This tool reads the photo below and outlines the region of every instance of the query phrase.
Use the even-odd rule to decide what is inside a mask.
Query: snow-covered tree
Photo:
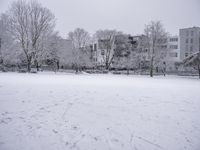
[[[131,56],[132,47],[130,42],[129,44],[129,35],[121,34],[116,36],[115,37],[115,48],[114,52],[113,65],[115,68],[119,68],[123,69],[125,68],[127,69],[127,73],[128,73],[130,68],[133,67],[131,61],[132,57]]]
[[[183,62],[185,66],[189,66],[194,68],[194,69],[198,71],[199,77],[200,80],[200,52],[197,52],[193,54],[184,59]]]
[[[159,21],[152,21],[147,25],[145,27],[144,32],[146,36],[148,39],[146,45],[147,45],[150,57],[150,76],[153,77],[153,70],[159,66],[163,64],[163,60],[166,56],[167,51],[166,47],[167,41],[167,33],[164,28],[161,22]]]
[[[41,4],[35,1],[30,1],[28,2],[24,0],[19,0],[15,2],[14,1],[8,12],[6,13],[9,17],[10,32],[20,44],[25,56],[27,65],[27,70],[30,71],[31,69],[31,65],[33,61],[37,61],[37,56],[39,52],[40,54],[40,41],[43,35],[50,31],[52,31],[55,25],[55,19],[54,15],[50,12],[50,10],[46,8],[41,6]]]
[[[48,65],[52,66],[55,71],[60,69],[62,63],[63,66],[64,65],[71,62],[67,59],[71,59],[71,55],[68,55],[71,53],[72,49],[71,43],[70,43],[65,39],[61,38],[58,34],[59,33],[55,33],[47,38],[45,42],[45,48],[44,46],[45,51],[44,58],[43,56],[43,61],[45,60]]]
[[[9,23],[8,16],[5,14],[1,14],[0,19],[0,65],[4,65],[9,64],[16,63],[18,62],[19,48],[17,44],[10,33],[8,31]]]
[[[72,54],[73,62],[75,66],[76,72],[80,71],[81,68],[85,66],[86,66],[87,62],[88,64],[90,60],[89,58],[90,56],[90,52],[87,47],[90,43],[90,37],[89,33],[85,30],[80,28],[77,28],[73,31],[68,33],[68,39],[72,41],[73,46],[73,50]]]
[[[103,63],[106,69],[109,69],[112,63],[115,56],[115,37],[120,34],[122,34],[122,33],[115,30],[98,30],[97,32],[96,30],[95,36],[99,44],[99,49],[103,51],[103,55],[101,55],[103,58]]]

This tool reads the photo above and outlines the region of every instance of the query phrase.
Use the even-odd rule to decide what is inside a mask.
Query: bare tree
[[[55,19],[54,15],[50,12],[50,10],[41,6],[42,5],[35,1],[26,2],[28,1],[23,0],[19,0],[15,2],[14,1],[10,9],[7,13],[9,17],[10,21],[10,30],[11,32],[21,45],[21,47],[25,55],[27,63],[27,69],[30,73],[32,62],[37,59],[37,55],[40,50],[39,47],[40,42],[39,41],[42,36],[47,33],[53,30],[53,29],[55,25]]]
[[[122,34],[122,33],[115,30],[98,30],[95,34],[95,36],[98,41],[100,50],[104,51],[103,52],[101,56],[102,56],[104,65],[105,65],[106,69],[109,69],[112,62],[114,58],[115,54],[115,37],[120,34]]]
[[[4,65],[3,66],[7,64],[17,63],[17,56],[19,55],[18,46],[11,34],[8,31],[9,23],[8,16],[5,14],[1,14],[0,19],[0,65]]]
[[[51,67],[52,65],[55,72],[56,71],[60,69],[60,65],[62,61],[62,64],[66,59],[70,59],[67,57],[66,58],[66,53],[68,53],[66,47],[68,43],[65,42],[67,42],[66,39],[64,39],[59,36],[58,37],[58,33],[54,33],[54,34],[48,37],[48,39],[46,39],[45,44],[44,50],[45,54],[43,56],[43,60],[49,61],[47,62],[50,63]]]
[[[77,28],[73,31],[68,33],[68,39],[72,41],[73,47],[72,58],[73,56],[74,62],[74,63],[76,71],[77,73],[81,68],[82,67],[83,67],[87,60],[88,62],[90,55],[88,54],[89,52],[87,48],[88,44],[89,46],[90,41],[90,37],[89,33],[85,30],[80,28]]]
[[[129,73],[129,71],[132,66],[133,68],[132,57],[133,59],[132,54],[132,44],[131,44],[129,39],[130,35],[122,34],[118,34],[120,35],[115,36],[115,47],[113,59],[113,65],[115,68],[119,68],[123,69],[126,68],[127,72],[128,75]]]
[[[5,55],[4,56],[5,51],[9,49],[8,47],[11,43],[11,41],[13,41],[11,37],[7,32],[8,21],[7,17],[8,18],[5,14],[2,14],[0,17],[0,64],[3,64],[4,63]]]
[[[193,54],[184,59],[183,62],[184,65],[187,66],[193,67],[194,69],[198,71],[199,77],[200,80],[200,52],[197,52]]]
[[[167,52],[166,48],[167,40],[167,33],[166,33],[164,28],[160,21],[152,21],[147,25],[146,24],[145,28],[144,32],[148,39],[146,43],[149,51],[150,59],[150,76],[153,77],[153,70],[155,69],[154,67],[159,64],[162,64],[163,62],[163,58],[167,57],[166,56],[166,52]]]

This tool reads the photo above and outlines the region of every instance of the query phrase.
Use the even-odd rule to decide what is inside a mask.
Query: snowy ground
[[[150,78],[146,76],[93,75],[55,74],[45,74],[47,73],[37,74],[0,73],[0,150],[96,150],[174,150],[200,150],[200,80],[175,77],[160,77]]]

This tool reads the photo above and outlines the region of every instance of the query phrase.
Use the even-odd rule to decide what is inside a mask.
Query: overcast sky
[[[116,29],[124,32],[125,33],[129,33],[134,35],[143,33],[145,23],[146,24],[152,20],[161,20],[165,28],[169,33],[173,35],[177,35],[180,27],[181,28],[196,26],[200,26],[200,0],[38,0],[42,5],[50,9],[55,15],[57,19],[57,23],[56,28],[60,33],[61,36],[66,37],[68,32],[72,30],[77,27],[80,27],[85,29],[92,34],[99,29]],[[0,0],[0,13],[1,13],[8,9],[11,2],[15,0]]]

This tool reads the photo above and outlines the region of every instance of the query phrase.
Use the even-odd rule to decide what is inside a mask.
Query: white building
[[[190,27],[192,28],[187,28],[181,29],[179,30],[180,44],[180,59],[183,60],[190,55],[191,55],[196,52],[199,52],[200,50],[200,27]]]
[[[176,63],[181,61],[180,56],[180,40],[179,36],[170,36],[167,40],[167,50],[166,65],[167,65],[166,67],[167,71],[175,71],[179,68],[176,67]]]
[[[167,56],[168,60],[175,62],[179,62],[180,60],[180,38],[177,36],[170,36],[168,39],[168,47],[167,45],[168,50],[168,54]]]

